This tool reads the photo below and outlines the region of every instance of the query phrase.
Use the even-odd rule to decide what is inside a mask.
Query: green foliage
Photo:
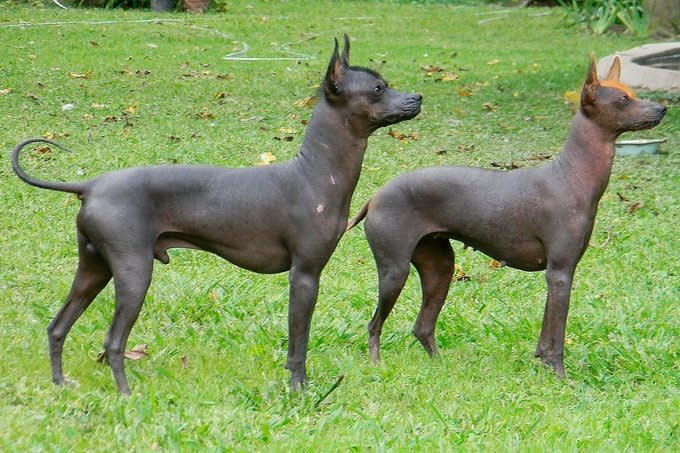
[[[556,10],[325,0],[251,0],[231,2],[226,13],[195,16],[168,13],[169,22],[138,22],[160,17],[152,11],[13,7],[2,8],[0,79],[0,302],[0,451],[249,451],[377,451],[680,452],[680,269],[677,256],[680,245],[680,107],[671,103],[665,122],[641,137],[667,137],[661,156],[615,159],[611,182],[600,204],[591,246],[576,271],[564,355],[569,381],[558,381],[533,356],[546,296],[544,275],[490,267],[488,257],[453,243],[457,262],[471,279],[453,283],[436,331],[442,357],[430,361],[410,332],[421,302],[418,276],[412,274],[383,331],[383,363],[368,363],[366,325],[376,304],[377,276],[361,225],[345,234],[322,276],[320,295],[312,323],[308,367],[310,384],[304,396],[287,394],[287,275],[254,275],[205,252],[172,249],[170,265],[155,265],[153,283],[128,345],[149,344],[148,358],[126,362],[133,396],[118,397],[109,367],[97,362],[114,308],[113,288],[107,288],[77,322],[65,343],[64,368],[69,384],[61,388],[51,385],[45,328],[65,300],[77,262],[75,219],[80,203],[75,196],[32,188],[15,178],[8,153],[23,138],[48,135],[76,152],[27,153],[21,161],[32,175],[55,180],[78,180],[129,166],[179,163],[253,167],[267,151],[284,161],[296,155],[312,110],[304,100],[315,94],[332,50],[333,38],[347,32],[352,41],[351,64],[374,68],[397,88],[424,94],[420,117],[371,136],[351,210],[354,214],[379,187],[401,172],[428,165],[534,165],[560,151],[573,116],[563,94],[583,85],[590,50],[601,56],[642,44],[642,39],[617,33],[594,37],[564,23]],[[299,61],[228,61],[222,56],[245,49],[254,57],[281,57],[287,49],[310,57]],[[341,375],[346,378],[317,408],[316,404]],[[29,21],[36,26],[7,27]]]
[[[642,5],[642,0],[558,0],[568,18],[574,23],[584,25],[594,33],[600,35],[618,26],[622,27],[633,35],[643,37],[649,33],[648,17]]]

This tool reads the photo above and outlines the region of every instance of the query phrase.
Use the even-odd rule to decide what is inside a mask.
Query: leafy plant
[[[596,34],[601,35],[618,25],[623,27],[634,36],[646,36],[649,29],[647,15],[642,6],[642,0],[557,0],[573,23],[584,25]]]

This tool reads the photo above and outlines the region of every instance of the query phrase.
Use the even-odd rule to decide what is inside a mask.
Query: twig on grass
[[[331,388],[316,402],[314,408],[318,408],[323,401],[338,387],[343,380],[344,378],[344,374],[341,374]]]

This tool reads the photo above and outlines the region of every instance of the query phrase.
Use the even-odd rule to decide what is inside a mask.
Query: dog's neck
[[[586,116],[583,112],[579,111],[574,118],[565,144],[562,151],[556,160],[557,166],[561,168],[567,179],[573,187],[596,204],[599,200],[607,187],[611,172],[615,149],[615,141],[618,134],[604,129]]]
[[[364,155],[367,145],[367,138],[358,136],[351,130],[348,115],[343,107],[333,107],[321,96],[308,125],[300,150],[293,163],[307,178],[308,182],[320,191],[330,190],[343,192],[350,198],[358,181]]]

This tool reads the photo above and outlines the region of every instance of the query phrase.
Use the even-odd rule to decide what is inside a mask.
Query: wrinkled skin
[[[616,59],[606,80],[598,80],[593,59],[582,91],[581,106],[573,121],[566,144],[557,158],[542,167],[505,172],[465,167],[442,167],[422,169],[400,175],[379,190],[350,223],[349,229],[365,218],[365,232],[376,261],[379,275],[379,302],[369,326],[369,353],[374,361],[378,360],[382,327],[402,289],[412,262],[420,276],[423,296],[421,308],[413,332],[430,356],[437,353],[434,331],[437,318],[447,296],[454,267],[454,254],[448,239],[454,239],[483,252],[506,265],[527,271],[545,271],[548,291],[542,327],[535,355],[551,366],[558,376],[565,377],[563,361],[564,339],[572,280],[576,266],[586,249],[593,227],[599,201],[608,183],[614,155],[615,140],[622,132],[655,127],[665,115],[665,106],[651,102],[638,100],[629,88],[619,82],[620,61]]]
[[[23,180],[38,187],[77,193],[83,203],[77,219],[80,260],[72,288],[64,306],[48,327],[53,382],[63,384],[62,353],[64,339],[77,319],[112,277],[115,285],[116,305],[113,320],[105,342],[105,352],[120,392],[127,395],[130,391],[124,368],[123,356],[130,331],[138,316],[151,280],[154,258],[164,263],[170,261],[166,249],[181,247],[210,251],[241,267],[260,273],[289,272],[290,294],[288,315],[289,323],[288,368],[291,374],[291,390],[301,389],[306,380],[306,356],[311,319],[317,298],[320,275],[345,229],[352,194],[358,180],[368,136],[378,128],[415,117],[420,112],[421,96],[393,91],[376,72],[349,66],[349,41],[345,35],[344,52],[339,56],[337,41],[319,97],[298,155],[291,161],[266,167],[231,169],[209,166],[169,166],[133,168],[109,173],[83,183],[58,183],[37,180],[25,174],[18,164],[18,153],[30,140],[19,145],[13,153],[13,168]]]

